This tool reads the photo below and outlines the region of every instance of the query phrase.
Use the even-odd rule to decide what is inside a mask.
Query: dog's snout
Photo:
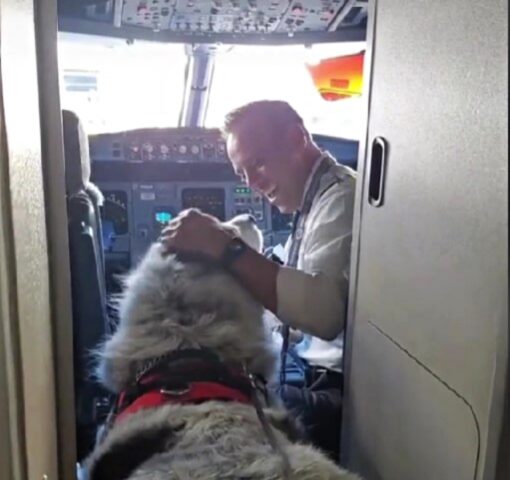
[[[249,214],[248,216],[248,220],[253,224],[256,224],[257,223],[256,219],[253,215]]]

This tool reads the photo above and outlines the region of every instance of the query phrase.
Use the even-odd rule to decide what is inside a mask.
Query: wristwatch
[[[238,237],[235,237],[230,240],[226,246],[220,259],[220,262],[226,267],[230,267],[233,262],[238,258],[246,251],[248,247],[246,243]]]

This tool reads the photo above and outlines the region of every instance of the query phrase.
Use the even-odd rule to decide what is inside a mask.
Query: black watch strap
[[[246,243],[238,237],[233,237],[226,246],[221,257],[220,261],[224,266],[228,267],[246,251],[248,247]]]

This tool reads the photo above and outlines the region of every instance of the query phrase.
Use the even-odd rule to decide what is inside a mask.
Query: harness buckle
[[[184,388],[178,389],[169,389],[161,388],[159,392],[163,395],[172,396],[174,397],[183,396],[189,393],[191,389],[190,388],[189,386]]]

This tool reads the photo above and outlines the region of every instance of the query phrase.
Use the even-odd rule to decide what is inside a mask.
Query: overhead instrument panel
[[[286,10],[281,20],[278,24],[277,31],[284,32],[326,31],[337,17],[348,0],[306,0],[302,1],[298,0],[294,0]]]
[[[130,1],[126,2],[121,10],[121,19],[123,24],[128,25],[134,25],[154,29],[169,29],[171,20],[175,11],[175,0],[163,0],[155,2],[150,0],[138,1]]]
[[[86,0],[59,0],[59,29],[66,31],[144,38],[144,33],[150,32],[150,38],[171,41],[199,40],[204,43],[211,41],[238,42],[244,38],[263,42],[270,38],[279,38],[287,43],[299,43],[301,38],[321,42],[321,34],[325,41],[331,41],[333,35],[338,40],[361,41],[365,39],[366,19],[368,0]]]
[[[283,2],[268,0],[240,0],[235,2],[225,1],[200,1],[176,0],[172,12],[168,15],[169,9],[167,3],[158,10],[162,13],[154,17],[141,20],[139,15],[133,19],[126,18],[126,23],[136,21],[138,25],[143,25],[150,28],[165,28],[166,18],[170,19],[166,28],[175,31],[185,31],[223,33],[236,33],[241,32],[264,33],[274,31],[277,26],[277,20],[284,14],[285,8]],[[141,0],[142,5],[153,5],[153,0]],[[162,23],[158,21],[162,14],[165,19]]]

